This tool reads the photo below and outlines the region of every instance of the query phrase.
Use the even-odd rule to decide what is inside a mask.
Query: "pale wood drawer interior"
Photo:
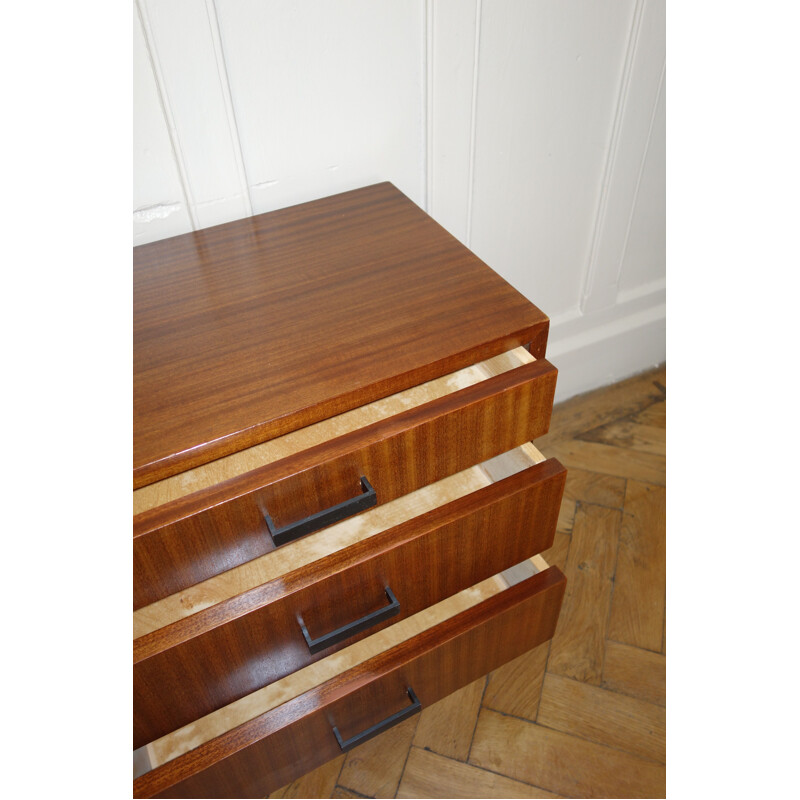
[[[449,395],[536,360],[523,346],[457,371],[292,432],[228,456],[143,487],[133,492],[133,511],[135,515],[295,454],[314,446],[388,418],[441,397]]]
[[[549,565],[540,554],[520,563],[501,573],[442,601],[371,636],[300,670],[163,737],[134,752],[134,778],[168,762],[244,723],[326,682],[376,655],[393,647],[478,604],[539,572],[548,569]]]
[[[135,639],[250,590],[386,530],[546,460],[530,442],[515,449],[284,546],[133,612]],[[134,777],[138,777],[336,677],[340,674],[478,604],[530,576],[549,567],[541,556],[537,556],[421,611],[156,740],[134,752]],[[320,443],[536,360],[521,346],[512,351],[279,438],[134,492],[134,509],[137,513]]]
[[[333,525],[316,534],[300,539],[138,610],[133,613],[134,638],[138,638],[204,609],[261,585],[412,518],[464,496],[546,459],[530,442],[520,447],[411,493]]]

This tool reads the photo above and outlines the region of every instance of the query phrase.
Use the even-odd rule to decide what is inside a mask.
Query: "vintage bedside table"
[[[552,545],[566,472],[529,443],[548,430],[557,372],[544,358],[549,320],[536,308],[389,183],[385,183],[134,248],[134,797],[261,797],[545,641],[554,634],[565,586],[564,575],[537,555]]]

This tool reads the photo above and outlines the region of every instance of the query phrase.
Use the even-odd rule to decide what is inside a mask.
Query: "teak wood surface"
[[[336,724],[345,740],[407,705],[407,687],[412,686],[424,708],[553,636],[566,582],[559,568],[553,566],[353,668],[331,680],[135,779],[133,797],[261,797],[341,753],[331,727]]]
[[[262,511],[267,510],[279,526],[357,495],[361,475],[365,475],[376,488],[378,503],[385,503],[547,433],[558,371],[546,360],[540,359],[267,465],[230,480],[144,512],[134,517],[134,610],[261,556],[274,548]]]
[[[134,641],[134,745],[135,749],[294,671],[510,567],[552,546],[567,471],[552,458],[391,529],[361,543]],[[303,619],[312,637],[334,630],[386,604],[385,587],[390,586],[400,602],[400,614],[312,657],[300,630],[299,619]]]
[[[225,481],[319,444],[482,381],[535,360],[523,346],[436,378],[280,436],[135,490],[133,494],[135,515]]]
[[[558,456],[569,470],[554,547],[542,554],[548,563],[558,565],[566,575],[568,585],[555,638],[481,678],[369,742],[276,790],[271,798],[395,797],[400,798],[556,798],[665,798],[666,679],[664,504],[665,500],[666,368],[660,368],[555,406],[548,436],[535,445],[550,455],[562,448],[566,456]],[[654,467],[627,457],[628,474],[617,474],[618,461],[608,459],[607,446],[616,447],[623,456],[656,452],[662,463],[658,484],[646,482]],[[618,531],[608,531],[603,507],[620,510]],[[606,630],[599,649],[581,633],[586,630]],[[578,454],[558,445],[577,439],[591,448]],[[600,668],[582,672],[594,652],[599,654]],[[609,584],[614,592],[597,591]],[[563,653],[556,660],[550,650]],[[563,659],[565,646],[572,654]]]
[[[388,182],[134,248],[134,489],[521,345],[529,344],[534,357],[543,356],[548,330],[547,317]]]

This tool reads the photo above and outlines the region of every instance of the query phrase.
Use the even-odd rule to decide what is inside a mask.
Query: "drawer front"
[[[353,499],[363,492],[363,477],[374,487],[376,503],[385,503],[547,433],[558,371],[545,360],[539,360],[296,454],[223,483],[137,515],[134,519],[134,609],[141,607],[269,552],[275,545],[264,518],[267,513],[278,530]]]
[[[134,744],[137,748],[298,669],[549,548],[553,541],[567,471],[553,458],[440,507],[276,580],[136,640],[134,647]],[[324,635],[340,631],[331,645]]]
[[[411,704],[409,688],[424,708],[552,637],[562,601],[566,580],[557,567],[551,567],[322,684],[145,774],[134,781],[134,797],[262,797],[343,752],[333,727],[345,741],[397,714]]]

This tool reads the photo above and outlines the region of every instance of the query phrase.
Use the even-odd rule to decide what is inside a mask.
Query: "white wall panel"
[[[234,118],[228,100],[226,72],[218,42],[214,4],[208,0],[140,0],[152,37],[151,46],[158,64],[184,166],[188,191],[197,226],[201,228],[244,217],[251,213],[246,181],[241,164]]]
[[[666,148],[665,87],[663,83],[658,98],[650,138],[638,188],[636,202],[631,213],[631,223],[622,264],[619,286],[620,294],[624,294],[663,281],[666,269],[666,196],[665,192],[666,168]]]
[[[657,95],[664,71],[665,55],[665,0],[637,0],[636,7],[617,104],[615,124],[606,160],[603,182],[596,218],[592,248],[588,262],[581,302],[582,312],[589,313],[612,306],[617,302],[621,271],[637,200],[640,196],[643,161],[653,126]],[[641,192],[641,200],[646,203],[652,202],[646,191],[656,189],[652,182]],[[663,196],[664,184],[662,176],[660,191]]]
[[[471,170],[473,105],[475,77],[476,19],[479,0],[436,0],[432,5],[432,22],[428,35],[432,40],[429,83],[431,118],[429,122],[431,163],[429,213],[454,236],[466,244]]]
[[[628,314],[624,306],[617,309],[609,322],[601,323],[596,319],[575,337],[551,339],[547,356],[559,369],[555,401],[560,402],[570,397],[614,382],[661,363],[665,360],[665,305],[649,302],[643,310]]]
[[[391,181],[553,318],[548,352],[560,366],[557,400],[626,376],[665,359],[664,174],[664,0],[383,0],[136,0],[145,27],[134,19],[135,244],[386,180]]]
[[[420,205],[424,204],[424,167],[425,151],[423,55],[424,7],[420,0],[328,2],[324,0],[217,0],[217,11],[233,101],[254,211],[258,213],[388,179]]]
[[[179,234],[191,229],[185,198],[158,92],[137,11],[134,6],[133,33],[133,173],[133,244],[140,244]]]
[[[597,3],[593,0],[546,0],[539,2],[484,0],[482,10],[473,196],[472,249],[552,317],[575,306],[589,248],[605,153],[608,142],[634,2]]]

